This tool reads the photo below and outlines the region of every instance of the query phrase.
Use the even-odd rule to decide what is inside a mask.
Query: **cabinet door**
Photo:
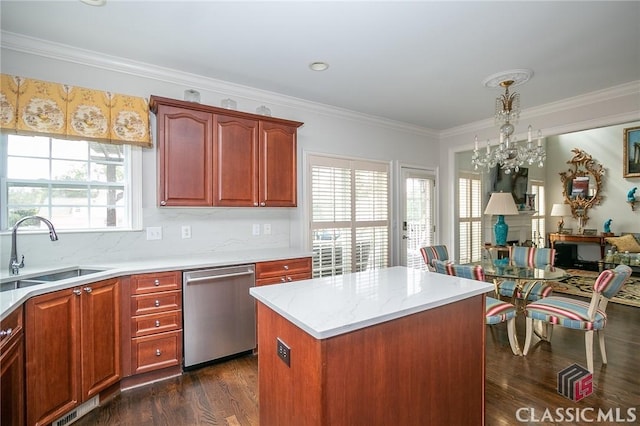
[[[258,206],[258,188],[257,184],[258,174],[258,122],[253,120],[216,115],[216,139],[215,144],[216,148],[215,161],[215,206]]]
[[[260,190],[259,197],[260,205],[270,207],[295,207],[297,203],[297,173],[296,128],[274,123],[260,122],[260,173],[259,186]]]
[[[0,394],[1,398],[0,407],[0,424],[8,426],[22,426],[24,423],[24,342],[23,337],[21,334],[16,341],[5,350],[0,357]]]
[[[159,104],[156,116],[158,132],[157,138],[158,148],[159,192],[159,204],[163,206],[211,206],[213,201],[212,183],[213,143],[213,114],[205,112],[189,110]]]
[[[118,279],[110,279],[82,287],[81,307],[82,361],[82,387],[83,401],[92,397],[100,391],[119,381],[121,376],[120,331],[120,288]]]
[[[80,320],[79,303],[80,292],[76,289],[67,289],[31,298],[26,303],[25,331],[26,347],[26,380],[27,424],[36,425],[49,423],[73,408],[79,403],[80,393],[80,335],[77,328]]]

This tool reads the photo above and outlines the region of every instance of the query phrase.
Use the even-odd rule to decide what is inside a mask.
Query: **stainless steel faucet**
[[[12,232],[11,259],[10,257],[9,267],[11,275],[19,275],[19,269],[24,267],[24,254],[21,258],[22,261],[18,262],[17,249],[17,229],[24,221],[36,219],[46,224],[49,229],[49,233],[51,241],[55,241],[59,239],[52,223],[46,218],[39,216],[27,216],[17,221],[14,226]]]

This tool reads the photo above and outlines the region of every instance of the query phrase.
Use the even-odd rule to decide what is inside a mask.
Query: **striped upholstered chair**
[[[546,341],[550,341],[552,332],[552,326],[556,325],[585,332],[585,343],[587,363],[587,369],[593,373],[593,344],[594,332],[598,333],[600,349],[603,364],[607,364],[604,336],[604,328],[607,320],[606,307],[609,299],[615,296],[629,277],[632,271],[628,265],[619,265],[614,269],[604,270],[595,280],[592,297],[590,302],[565,297],[551,296],[529,304],[526,308],[526,339],[524,349],[524,356],[528,353],[531,343],[533,332],[533,323],[535,319],[543,322],[544,328],[542,335]]]
[[[521,291],[518,292],[515,281],[507,280],[496,284],[496,294],[500,297],[507,297],[513,300],[518,299],[522,300],[526,303],[536,301],[551,295],[553,288],[550,284],[540,281],[528,282]],[[510,264],[523,267],[540,267],[553,266],[555,258],[555,249],[531,247],[511,246],[509,252]]]
[[[434,260],[448,261],[449,257],[447,247],[444,245],[435,245],[431,246],[426,246],[419,249],[429,271],[434,272],[435,270],[433,263]]]
[[[516,355],[522,355],[517,339],[515,328],[516,307],[509,303],[487,296],[485,300],[485,321],[487,325],[494,325],[499,323],[506,322],[508,335],[509,340],[512,352]],[[482,281],[485,281],[484,269],[479,265],[463,265],[457,264],[447,261],[442,261],[436,259],[432,262],[435,272],[450,275]]]

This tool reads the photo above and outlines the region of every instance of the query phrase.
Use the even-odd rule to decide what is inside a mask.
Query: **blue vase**
[[[498,215],[498,219],[494,226],[494,230],[496,241],[496,246],[506,246],[506,243],[508,231],[508,226],[504,220],[504,215]]]

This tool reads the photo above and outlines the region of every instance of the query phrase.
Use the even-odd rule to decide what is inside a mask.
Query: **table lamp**
[[[564,217],[568,216],[572,216],[572,212],[570,207],[568,204],[560,203],[554,203],[550,212],[550,216],[555,217],[560,217],[560,221],[558,223],[558,233],[562,233],[564,224]]]
[[[497,215],[498,217],[494,227],[494,231],[496,243],[497,246],[505,246],[508,232],[508,226],[504,220],[504,215],[518,215],[519,213],[511,193],[499,192],[492,193],[484,213],[488,215]]]

